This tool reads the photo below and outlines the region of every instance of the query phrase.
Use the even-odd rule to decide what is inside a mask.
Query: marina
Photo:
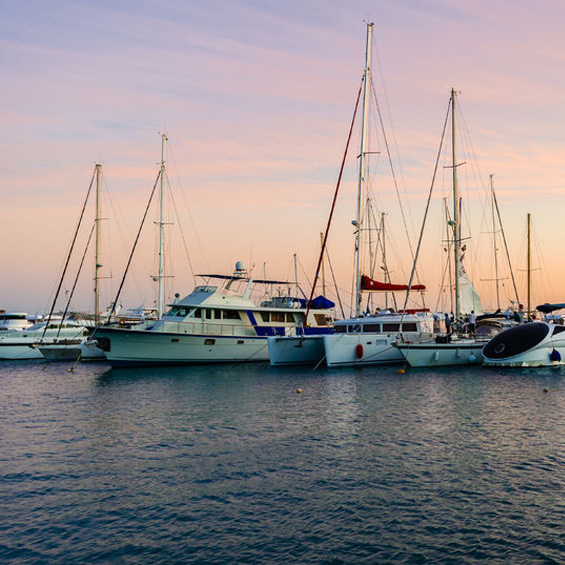
[[[10,3],[2,18],[3,71],[0,233],[4,273],[0,298],[0,565],[91,564],[454,564],[565,564],[565,440],[565,308],[560,222],[565,196],[562,149],[565,81],[562,68],[564,5],[554,0],[542,4],[351,0],[347,2],[226,0],[99,3],[32,0]]]

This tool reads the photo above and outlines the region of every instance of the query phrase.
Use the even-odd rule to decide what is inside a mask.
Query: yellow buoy
[[[296,390],[297,394],[301,394],[302,393],[302,389],[300,388],[299,388]]]
[[[397,372],[399,374],[405,374],[406,372],[406,370],[402,368],[400,369],[398,369]]]

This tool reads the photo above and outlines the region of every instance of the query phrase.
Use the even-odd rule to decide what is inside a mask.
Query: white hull
[[[484,366],[516,368],[530,368],[554,366],[559,366],[565,364],[565,346],[555,348],[549,347],[537,348],[526,353],[504,361],[489,360],[484,359]],[[554,350],[559,352],[561,359],[552,361],[551,356]]]
[[[523,324],[499,334],[485,345],[483,353],[485,365],[500,367],[536,367],[557,366],[565,364],[565,327],[541,322]]]
[[[264,361],[269,360],[267,338],[259,337],[234,337],[211,335],[184,335],[180,334],[138,330],[127,330],[116,328],[97,329],[95,335],[99,341],[109,337],[111,345],[109,350],[105,352],[107,360],[113,366],[177,365]]]
[[[308,336],[290,336],[268,337],[268,346],[269,358],[271,366],[300,365],[315,365],[323,361],[325,357],[323,335],[312,335]]]
[[[361,334],[335,334],[323,336],[326,362],[329,367],[370,365],[377,364],[393,364],[402,362],[403,358],[395,346],[397,336],[393,335]],[[362,354],[359,347],[362,346]]]
[[[4,334],[0,335],[0,359],[9,360],[42,359],[43,355],[38,348],[39,344],[44,345],[67,339],[73,340],[78,337],[82,339],[83,334],[87,331],[85,327],[79,324],[70,322],[53,322],[49,324],[49,328],[44,332],[46,323],[42,322],[26,330],[20,331],[11,331]],[[58,327],[62,324],[62,328]]]
[[[427,343],[402,344],[397,347],[404,359],[413,367],[433,367],[467,365],[479,365],[483,362],[482,349],[485,343],[483,340],[479,342],[472,340],[462,340],[446,343],[437,343],[433,342]]]
[[[5,360],[18,360],[39,359],[43,359],[41,352],[37,349],[30,346],[38,341],[30,341],[18,342],[15,340],[10,340],[10,343],[0,343],[0,359]]]

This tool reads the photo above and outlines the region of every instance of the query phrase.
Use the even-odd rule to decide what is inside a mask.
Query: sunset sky
[[[526,213],[532,214],[533,302],[565,301],[562,267],[565,201],[565,4],[559,0],[528,2],[521,0],[349,0],[161,0],[157,1],[5,0],[0,3],[3,87],[0,91],[2,137],[0,230],[3,271],[0,308],[33,312],[49,308],[96,162],[102,163],[104,175],[103,270],[106,304],[114,296],[159,167],[162,133],[168,134],[168,178],[176,212],[168,212],[168,275],[168,300],[175,291],[186,296],[195,284],[194,272],[230,273],[239,259],[258,276],[293,279],[293,254],[298,254],[301,279],[312,278],[364,65],[366,21],[375,22],[373,79],[386,119],[399,188],[409,208],[411,237],[417,237],[431,180],[451,88],[456,88],[479,167],[481,190],[487,188],[492,173],[522,302],[526,301]],[[328,247],[338,281],[346,294],[351,287],[356,164],[354,157],[348,169]],[[484,217],[485,198],[475,190],[462,196],[470,209],[471,248],[476,246],[467,266],[488,308],[494,305],[492,248],[478,251],[479,242],[490,238]],[[155,297],[155,209],[140,242],[139,258],[122,300],[128,307],[151,303]],[[429,305],[434,306],[438,292],[442,247],[442,203],[446,186],[433,198],[439,211],[424,238],[420,276],[428,288]],[[378,210],[389,213],[388,234],[403,239],[394,189],[377,175],[373,189]],[[85,277],[75,300],[77,308],[92,308],[92,259],[86,258]],[[402,279],[410,272],[411,258],[398,242],[399,262],[392,275]],[[383,153],[374,163],[384,176],[389,174]],[[458,167],[462,181],[472,178],[468,164]],[[186,243],[172,242],[179,223]]]

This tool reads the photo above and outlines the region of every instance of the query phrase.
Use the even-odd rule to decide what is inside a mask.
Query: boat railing
[[[171,321],[167,321],[163,328],[165,332],[177,333],[181,335],[199,334],[208,335],[235,336],[250,337],[257,336],[253,327],[245,327],[238,324],[228,324],[210,323],[203,321],[186,322],[182,321],[175,322]]]

